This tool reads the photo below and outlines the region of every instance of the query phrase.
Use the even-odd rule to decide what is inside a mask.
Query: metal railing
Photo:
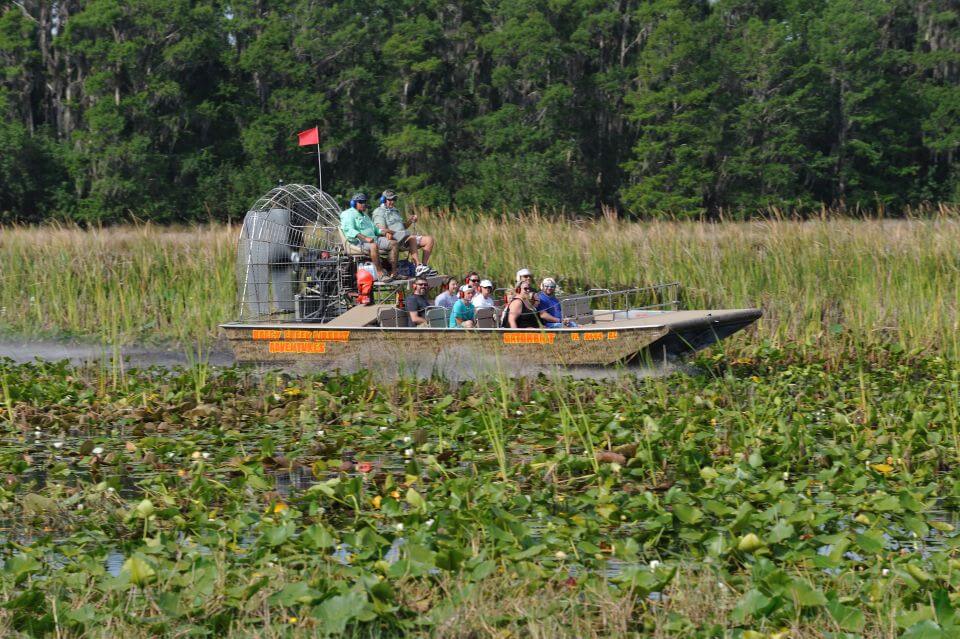
[[[670,282],[649,286],[615,290],[596,288],[588,290],[586,294],[565,296],[562,302],[566,306],[571,305],[575,310],[573,314],[581,319],[588,319],[584,315],[592,315],[592,319],[609,315],[614,319],[621,319],[617,315],[624,314],[623,319],[627,319],[630,311],[659,311],[680,309],[680,282]]]

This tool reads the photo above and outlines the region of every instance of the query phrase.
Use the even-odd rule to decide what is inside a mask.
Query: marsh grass
[[[757,325],[755,339],[730,341],[737,349],[767,338],[772,344],[798,343],[847,355],[881,342],[908,350],[923,348],[956,354],[960,343],[960,216],[946,212],[926,219],[822,219],[799,221],[778,219],[741,223],[667,222],[630,223],[610,216],[594,220],[554,217],[535,212],[514,216],[480,216],[426,211],[417,230],[437,236],[436,269],[457,275],[476,267],[501,287],[511,284],[516,269],[526,265],[539,277],[553,275],[568,292],[599,286],[613,288],[675,280],[683,283],[682,300],[685,308],[762,307],[766,315]],[[11,227],[0,230],[0,331],[17,335],[91,338],[110,343],[171,341],[187,345],[216,336],[218,323],[232,319],[235,311],[234,253],[237,228],[227,225],[164,229],[150,224],[87,231],[69,227]]]
[[[234,305],[233,257],[236,237],[230,225],[166,229],[148,224],[134,226],[85,230],[66,226],[10,227],[0,231],[0,330],[22,336],[37,337],[45,336],[94,339],[112,345],[135,341],[154,342],[164,340],[187,344],[214,334],[216,324],[229,316]]]

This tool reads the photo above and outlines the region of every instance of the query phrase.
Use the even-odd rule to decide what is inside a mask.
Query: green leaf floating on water
[[[939,624],[931,620],[924,620],[910,626],[901,636],[901,639],[948,639],[948,635],[943,630]],[[950,637],[956,636],[951,634]]]
[[[354,620],[361,621],[372,619],[373,615],[369,610],[369,604],[365,595],[356,591],[351,591],[345,594],[334,596],[314,608],[311,614],[320,622],[321,629],[325,635],[340,635],[345,631],[347,624]]]
[[[319,597],[320,593],[313,589],[305,582],[295,582],[287,584],[280,590],[269,597],[268,601],[273,604],[277,604],[289,607],[301,604],[305,604],[312,603],[315,599]]]
[[[14,583],[19,584],[29,575],[41,569],[42,565],[37,559],[30,555],[22,554],[18,554],[5,561],[4,572],[14,577]]]
[[[844,631],[857,633],[861,631],[865,624],[865,617],[862,611],[854,607],[842,604],[834,596],[827,601],[826,608],[831,616]]]
[[[740,599],[731,613],[733,620],[739,623],[742,623],[752,616],[758,616],[762,614],[772,602],[772,599],[756,589],[750,589]]]
[[[57,502],[53,499],[49,497],[33,493],[28,493],[21,498],[21,504],[25,513],[31,515],[41,515],[51,513],[57,510]]]
[[[697,508],[684,504],[676,504],[674,507],[674,512],[677,517],[682,523],[690,525],[695,524],[703,519],[703,512]]]
[[[801,607],[816,607],[825,605],[828,601],[822,592],[801,579],[793,579],[787,591]]]
[[[410,506],[419,511],[424,512],[426,509],[426,503],[420,494],[414,489],[411,486],[407,491],[405,497],[406,500]]]
[[[771,543],[777,543],[792,538],[795,533],[794,527],[790,524],[780,519],[767,536],[767,540]]]
[[[121,567],[121,577],[126,576],[131,584],[141,586],[147,583],[155,577],[156,573],[153,567],[140,555],[136,554],[128,558]]]
[[[855,540],[856,544],[865,552],[871,554],[878,554],[883,552],[885,546],[882,534],[877,531],[868,531],[868,532],[856,535]]]

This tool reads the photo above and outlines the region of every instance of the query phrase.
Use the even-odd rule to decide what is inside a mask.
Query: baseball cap
[[[467,284],[465,284],[460,287],[459,292],[464,293],[470,291],[472,292],[474,290],[473,287]]]
[[[493,288],[493,284],[490,280],[486,279],[482,280],[481,279],[480,286],[481,288],[486,287]]]
[[[532,274],[530,270],[526,268],[522,268],[516,272],[516,278],[518,281],[521,277],[526,276],[532,276]]]
[[[541,288],[546,288],[551,287],[556,288],[556,281],[552,278],[546,277],[541,283]]]
[[[396,199],[398,198],[397,193],[392,190],[388,189],[383,192],[382,195],[385,200]]]

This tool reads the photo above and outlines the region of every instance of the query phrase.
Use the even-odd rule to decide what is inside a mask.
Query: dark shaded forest
[[[747,216],[772,208],[804,214],[822,206],[901,212],[905,207],[960,199],[960,8],[955,0],[717,0],[416,0],[0,0],[0,221],[74,220],[86,223],[138,218],[165,222],[239,217],[254,199],[279,181],[317,183],[315,149],[297,147],[295,133],[316,124],[320,127],[325,190],[341,197],[360,187],[374,193],[390,186],[421,205],[496,210],[533,206],[587,213],[610,207],[635,216]]]

